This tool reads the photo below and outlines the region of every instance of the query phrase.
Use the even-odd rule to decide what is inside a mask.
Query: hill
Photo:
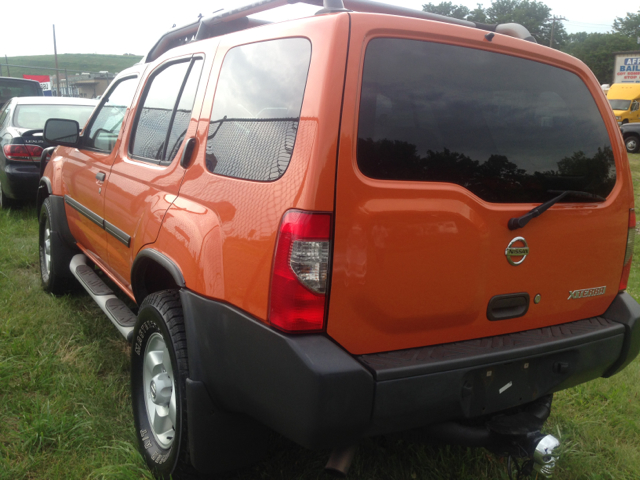
[[[58,57],[58,69],[66,69],[70,77],[76,73],[81,72],[85,72],[96,73],[102,71],[107,71],[111,73],[119,72],[133,65],[141,60],[142,56],[128,55],[75,54],[60,54]],[[1,76],[8,76],[6,63],[17,65],[22,65],[34,68],[9,67],[10,76],[21,78],[23,74],[42,75],[51,75],[55,73],[53,70],[48,70],[36,67],[42,67],[55,68],[55,62],[54,55],[38,55],[36,56],[17,56],[0,59]]]

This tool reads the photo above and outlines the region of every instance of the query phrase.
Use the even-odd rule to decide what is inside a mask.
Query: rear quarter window
[[[288,38],[262,42],[235,47],[228,52],[222,66],[212,111],[206,150],[206,164],[209,171],[216,174],[249,180],[272,181],[281,177],[287,169],[294,148],[311,55],[311,43],[305,38]]]
[[[498,203],[543,202],[557,195],[557,190],[579,190],[606,197],[615,185],[615,164],[610,141],[603,120],[589,91],[577,75],[552,66],[511,56],[470,48],[405,39],[380,38],[370,41],[365,56],[358,131],[357,157],[359,169],[371,179],[446,182],[463,186],[484,200]],[[576,197],[566,199],[575,203]]]

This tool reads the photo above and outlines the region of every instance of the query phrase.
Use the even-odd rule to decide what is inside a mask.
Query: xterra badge
[[[505,254],[509,263],[514,266],[520,265],[525,259],[529,253],[529,248],[526,241],[523,237],[516,237],[511,240],[506,249]],[[514,258],[518,258],[521,257],[519,260],[514,260]],[[515,245],[519,243],[522,245]]]
[[[570,291],[569,294],[568,300],[573,299],[585,298],[590,297],[602,295],[606,292],[606,286],[602,286],[600,287],[586,289]]]

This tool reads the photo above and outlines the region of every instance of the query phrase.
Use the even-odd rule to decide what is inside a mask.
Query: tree
[[[442,2],[437,5],[431,3],[423,5],[424,11],[445,15],[477,22],[494,24],[505,23],[519,23],[526,27],[539,43],[549,46],[551,39],[551,33],[553,29],[553,48],[560,48],[566,43],[568,36],[563,24],[551,14],[551,8],[541,2],[534,0],[492,0],[491,6],[485,9],[480,3],[472,12],[465,6],[455,5],[451,2]]]
[[[461,5],[455,5],[451,2],[442,2],[437,5],[430,3],[423,5],[423,11],[460,19],[465,19],[469,16],[470,12],[469,8],[465,6]]]
[[[629,13],[624,17],[618,17],[614,20],[613,27],[613,31],[626,36],[635,38],[640,36],[640,9],[637,13]]]
[[[619,33],[592,33],[580,32],[569,36],[569,41],[563,49],[564,52],[572,55],[580,59],[591,69],[598,79],[600,83],[611,83],[613,78],[614,61],[613,56],[613,52],[636,50],[637,46],[635,38],[631,38]]]
[[[525,0],[494,0],[489,8],[486,9],[487,19],[489,23],[508,23],[513,22],[521,24],[526,27],[535,39],[543,45],[550,46],[551,33],[552,27],[554,31],[552,48],[560,48],[566,43],[568,35],[562,24],[551,15],[551,8],[541,2]]]

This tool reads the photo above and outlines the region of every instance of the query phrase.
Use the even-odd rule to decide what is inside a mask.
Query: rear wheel
[[[640,149],[640,137],[639,137],[635,135],[630,135],[625,138],[625,142],[626,148],[629,153],[637,153]]]
[[[135,425],[141,453],[149,467],[157,478],[166,479],[191,478],[193,471],[190,465],[187,430],[187,416],[185,384],[188,373],[187,351],[182,309],[178,293],[175,289],[152,293],[143,302],[140,308],[134,334],[131,362],[132,401]]]

